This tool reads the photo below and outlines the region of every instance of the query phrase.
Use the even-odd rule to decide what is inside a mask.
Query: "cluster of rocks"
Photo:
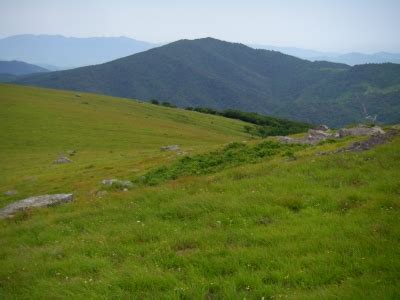
[[[313,145],[317,144],[322,141],[329,139],[336,139],[345,137],[350,136],[371,136],[382,135],[386,133],[379,127],[368,127],[360,125],[360,126],[352,128],[343,128],[339,130],[335,133],[330,131],[326,125],[321,125],[314,129],[310,129],[305,137],[301,138],[293,138],[285,136],[277,136],[278,140],[282,143],[291,144],[308,144]]]
[[[73,194],[55,194],[51,195],[45,195],[32,197],[18,201],[12,203],[5,207],[0,210],[0,218],[12,217],[16,212],[25,210],[32,207],[43,207],[56,205],[73,200]],[[101,182],[103,186],[110,187],[126,191],[130,190],[134,186],[132,182],[128,180],[112,179],[105,179]],[[57,159],[52,162],[55,164],[65,164],[73,162],[69,157],[76,155],[76,150],[70,150],[65,153]],[[179,145],[168,145],[160,148],[160,150],[165,151],[176,151],[180,155],[186,154],[186,152],[182,152]],[[13,196],[17,194],[17,191],[13,190],[5,191],[3,195],[9,196]],[[101,198],[107,194],[107,191],[101,190],[96,193],[96,196]]]
[[[37,207],[45,207],[58,205],[62,203],[69,202],[73,200],[73,194],[54,194],[50,195],[45,195],[32,197],[28,198],[12,203],[5,207],[0,210],[0,219],[8,218],[13,216],[17,212],[26,210],[30,208]]]
[[[358,141],[353,143],[349,146],[347,148],[343,148],[336,151],[337,152],[358,152],[367,150],[371,149],[376,146],[383,144],[389,141],[395,136],[398,134],[398,130],[391,129],[386,132],[387,133],[382,134],[380,133],[372,135],[367,139],[363,141]]]

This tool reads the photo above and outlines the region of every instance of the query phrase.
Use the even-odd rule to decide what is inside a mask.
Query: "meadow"
[[[249,136],[244,130],[245,122],[211,115],[104,96],[0,84],[1,143],[0,148],[0,208],[13,201],[34,195],[73,192],[76,200],[65,205],[22,212],[13,218],[0,221],[0,299],[106,299],[110,298],[141,299],[394,299],[400,298],[400,171],[400,138],[366,152],[348,152],[317,155],[344,147],[356,139],[351,139],[305,147],[277,145],[272,138],[264,140]],[[108,177],[132,180],[136,185],[128,191],[104,189],[100,182]],[[71,150],[76,151],[70,164],[52,164],[55,159]],[[182,151],[160,151],[161,146],[179,144]],[[17,190],[18,194],[10,196],[3,194],[8,190]]]

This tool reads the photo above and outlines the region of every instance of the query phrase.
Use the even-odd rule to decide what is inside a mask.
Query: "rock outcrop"
[[[356,142],[352,144],[347,148],[340,150],[343,151],[349,151],[358,152],[368,150],[385,143],[389,141],[398,134],[398,131],[393,129],[383,134],[379,133],[380,134],[372,134],[367,140],[361,141]]]
[[[332,138],[335,136],[333,135],[321,130],[309,129],[309,130],[306,137],[302,138],[293,138],[285,136],[277,136],[278,140],[282,143],[291,144],[308,144],[313,145],[318,143],[328,138]]]
[[[320,125],[318,126],[314,129],[321,131],[328,131],[329,129],[330,128],[326,125]]]
[[[277,136],[279,142],[289,144],[307,144],[314,145],[329,138],[342,138],[348,136],[377,136],[386,134],[381,128],[376,126],[374,127],[369,127],[360,126],[352,128],[342,128],[335,134],[327,132],[326,130],[311,129],[310,128],[305,138],[293,138],[285,136]],[[324,124],[319,127],[324,126]]]
[[[0,219],[8,218],[13,216],[16,212],[25,210],[31,208],[42,207],[53,206],[58,205],[62,203],[69,202],[73,200],[73,194],[53,194],[51,195],[44,195],[32,197],[25,199],[12,203],[0,210]]]
[[[369,136],[383,134],[385,133],[381,128],[376,126],[374,127],[369,127],[357,126],[359,127],[347,128],[343,128],[338,131],[338,134],[340,138],[348,136]]]

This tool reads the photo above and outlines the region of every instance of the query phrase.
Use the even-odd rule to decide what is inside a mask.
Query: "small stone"
[[[178,151],[180,150],[180,146],[178,145],[167,145],[169,146],[164,146],[159,149],[162,151]]]
[[[4,191],[4,195],[8,196],[12,196],[17,194],[19,192],[16,190],[9,190],[5,192]]]
[[[72,162],[69,158],[62,156],[64,157],[61,157],[54,161],[53,163],[58,164],[70,163]]]
[[[133,183],[132,182],[128,180],[110,179],[104,179],[106,180],[102,180],[102,184],[109,187],[116,187],[122,189],[128,189],[133,187]]]

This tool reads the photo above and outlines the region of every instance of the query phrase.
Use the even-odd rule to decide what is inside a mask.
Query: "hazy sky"
[[[184,38],[196,38],[210,36],[230,41],[296,47],[327,51],[359,51],[366,52],[383,51],[400,52],[400,0],[199,0],[195,1],[187,0],[74,0],[0,0],[0,37],[26,33],[43,34],[57,34],[80,37],[97,36],[125,36],[152,42],[166,42]]]

